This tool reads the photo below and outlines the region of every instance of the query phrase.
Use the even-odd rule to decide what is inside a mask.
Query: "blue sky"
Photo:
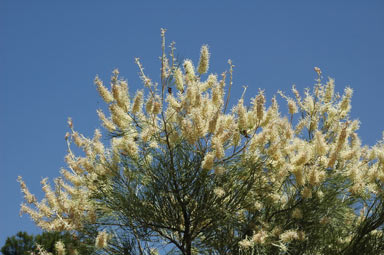
[[[40,232],[26,215],[19,217],[19,208],[22,198],[16,178],[22,174],[31,191],[41,197],[40,180],[44,177],[56,178],[61,167],[65,167],[64,160],[66,145],[64,139],[67,117],[72,116],[76,130],[90,136],[99,125],[95,110],[104,106],[92,84],[96,73],[107,82],[113,68],[119,68],[121,75],[128,79],[131,93],[141,87],[133,57],[140,57],[146,70],[154,80],[159,77],[160,27],[167,28],[167,42],[175,41],[180,58],[188,57],[197,62],[201,45],[208,44],[212,53],[211,72],[220,73],[227,68],[227,59],[232,59],[235,66],[233,99],[241,95],[243,85],[248,85],[247,98],[253,97],[259,88],[264,88],[269,99],[280,89],[287,92],[294,83],[301,90],[314,84],[315,74],[312,67],[319,66],[325,76],[335,77],[337,90],[341,91],[349,84],[355,91],[352,103],[352,117],[360,119],[362,124],[359,134],[365,144],[372,145],[379,139],[384,128],[384,81],[384,1],[224,1],[79,1],[31,1],[1,0],[0,5],[0,201],[3,206],[0,212],[0,247],[4,244],[5,238],[21,230],[34,233]]]

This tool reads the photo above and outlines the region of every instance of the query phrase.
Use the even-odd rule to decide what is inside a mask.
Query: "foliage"
[[[145,74],[139,59],[135,59],[145,88],[130,97],[127,82],[120,78],[117,69],[113,73],[109,90],[97,76],[95,84],[101,96],[108,105],[110,118],[98,109],[98,114],[110,139],[109,147],[101,141],[101,131],[96,130],[93,138],[87,138],[75,131],[71,119],[68,123],[72,133],[67,133],[68,151],[66,158],[68,170],[63,169],[53,191],[45,178],[42,183],[46,198],[39,203],[19,178],[26,202],[20,209],[30,215],[37,225],[46,230],[67,231],[84,234],[94,240],[99,253],[120,254],[201,254],[376,254],[383,253],[383,231],[384,216],[383,193],[384,171],[384,145],[382,141],[370,148],[362,145],[357,133],[359,121],[350,119],[352,88],[346,88],[342,96],[335,92],[333,79],[324,80],[320,68],[315,68],[317,78],[313,89],[300,93],[293,87],[293,97],[278,92],[287,102],[288,116],[282,116],[275,96],[268,107],[262,89],[247,105],[244,101],[244,93],[235,106],[229,108],[233,66],[229,60],[229,70],[221,75],[207,74],[209,63],[208,47],[203,45],[197,69],[189,58],[180,63],[176,60],[174,44],[171,44],[169,56],[165,53],[165,30],[162,30],[161,77],[158,85]],[[76,157],[71,148],[72,142],[84,151],[83,155]]]
[[[29,254],[28,252],[33,250],[35,245],[34,238],[33,236],[29,235],[25,232],[19,232],[15,235],[7,238],[5,243],[3,247],[1,249],[2,254],[5,255],[25,255]]]
[[[30,235],[25,232],[19,232],[14,236],[8,237],[4,245],[1,249],[2,255],[29,255],[33,252],[38,253],[38,245],[47,252],[56,253],[55,244],[59,241],[64,243],[68,250],[68,254],[74,254],[75,250],[84,255],[91,254],[94,249],[92,244],[87,244],[82,240],[73,237],[70,233],[66,232],[44,232],[41,234],[34,235]]]

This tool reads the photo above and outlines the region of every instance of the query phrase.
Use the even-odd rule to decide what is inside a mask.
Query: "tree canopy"
[[[197,66],[189,59],[177,61],[173,42],[167,54],[164,29],[161,31],[162,45],[160,79],[157,83],[147,76],[139,59],[136,59],[143,86],[133,97],[129,94],[127,81],[120,78],[118,70],[114,70],[108,87],[96,76],[94,84],[108,107],[109,116],[102,109],[97,111],[105,131],[106,140],[102,140],[102,132],[97,129],[91,139],[76,132],[72,119],[68,121],[70,132],[66,134],[68,153],[65,159],[68,166],[54,182],[54,190],[44,178],[41,184],[46,197],[40,202],[30,193],[20,176],[19,180],[26,202],[21,207],[21,211],[30,215],[38,226],[49,231],[69,231],[94,241],[98,253],[115,254],[379,254],[384,252],[383,224],[384,220],[383,189],[384,175],[384,145],[381,140],[373,147],[363,146],[357,133],[360,123],[350,118],[352,88],[346,88],[341,96],[336,92],[333,78],[324,79],[320,68],[315,68],[316,78],[314,87],[301,93],[293,86],[292,95],[279,91],[277,96],[287,101],[288,115],[283,115],[276,96],[268,103],[262,89],[247,103],[244,98],[245,90],[236,105],[230,106],[231,90],[234,86],[232,78],[234,65],[229,61],[229,69],[220,75],[208,74],[210,54],[207,45],[202,46]],[[84,152],[75,156],[73,144]]]
[[[13,236],[8,237],[4,245],[1,249],[2,255],[30,255],[31,252],[38,253],[40,247],[46,251],[52,253],[56,254],[56,243],[60,241],[66,246],[69,254],[76,254],[75,251],[77,251],[81,254],[87,255],[92,253],[94,249],[93,243],[89,244],[86,243],[86,240],[82,240],[79,238],[74,238],[73,235],[68,232],[44,232],[40,234],[34,235],[30,235],[26,232],[20,232]]]
[[[35,246],[34,237],[30,235],[29,235],[25,232],[19,232],[15,235],[7,238],[5,243],[3,247],[1,249],[2,254],[5,255],[27,255],[29,251],[33,250]]]

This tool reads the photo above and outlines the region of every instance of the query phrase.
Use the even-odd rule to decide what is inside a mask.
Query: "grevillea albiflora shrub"
[[[234,106],[230,106],[233,66],[229,60],[229,69],[220,75],[208,74],[210,55],[208,45],[201,46],[200,58],[196,66],[189,58],[180,62],[175,56],[174,44],[166,51],[165,30],[162,30],[161,78],[157,83],[145,74],[140,59],[136,59],[143,87],[134,94],[129,94],[127,81],[119,77],[119,70],[114,70],[108,87],[96,76],[95,85],[110,111],[97,110],[104,131],[96,129],[92,138],[85,137],[76,131],[70,118],[68,122],[70,130],[67,134],[68,152],[65,158],[67,166],[51,187],[46,178],[41,181],[45,198],[39,202],[28,190],[23,180],[18,178],[26,200],[20,211],[28,214],[40,228],[50,231],[68,231],[93,241],[98,254],[363,254],[384,254],[384,241],[382,228],[384,220],[383,189],[384,175],[384,146],[382,141],[371,147],[363,146],[358,136],[359,121],[350,119],[352,89],[347,87],[342,95],[336,94],[333,79],[323,79],[320,68],[315,68],[317,78],[314,87],[301,93],[293,87],[291,92],[277,92],[287,102],[288,116],[281,114],[276,97],[268,102],[262,90],[247,103],[242,96]],[[73,144],[84,151],[80,156],[73,153]],[[65,254],[65,245],[58,243],[60,254]]]

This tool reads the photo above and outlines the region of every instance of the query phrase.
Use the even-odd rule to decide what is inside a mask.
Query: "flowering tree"
[[[359,122],[349,118],[352,89],[346,88],[342,96],[334,93],[334,79],[323,81],[320,68],[315,68],[318,77],[314,88],[301,94],[293,87],[291,96],[278,92],[288,103],[288,116],[281,116],[276,98],[268,106],[262,90],[247,105],[242,96],[234,107],[229,108],[233,66],[229,60],[229,70],[221,75],[207,74],[209,65],[208,46],[202,46],[197,69],[189,58],[180,63],[176,60],[173,43],[167,56],[165,48],[165,30],[162,30],[161,78],[159,84],[152,81],[145,73],[140,61],[136,59],[144,86],[132,98],[129,94],[127,82],[119,78],[119,71],[113,71],[109,90],[97,76],[94,81],[97,89],[109,108],[109,117],[101,110],[97,111],[110,141],[108,148],[101,140],[101,131],[95,130],[94,138],[87,138],[75,131],[72,120],[68,121],[71,132],[67,133],[68,153],[65,158],[69,168],[61,170],[62,177],[56,178],[54,191],[44,178],[42,183],[46,198],[39,202],[28,190],[23,180],[19,179],[26,203],[21,205],[21,211],[30,215],[39,227],[49,231],[70,231],[94,240],[99,253],[122,254],[276,254],[353,254],[372,254],[384,250],[382,227],[384,222],[383,188],[384,176],[384,146],[382,142],[372,147],[362,146],[357,133]],[[71,149],[72,143],[84,151],[84,155],[76,156]]]

